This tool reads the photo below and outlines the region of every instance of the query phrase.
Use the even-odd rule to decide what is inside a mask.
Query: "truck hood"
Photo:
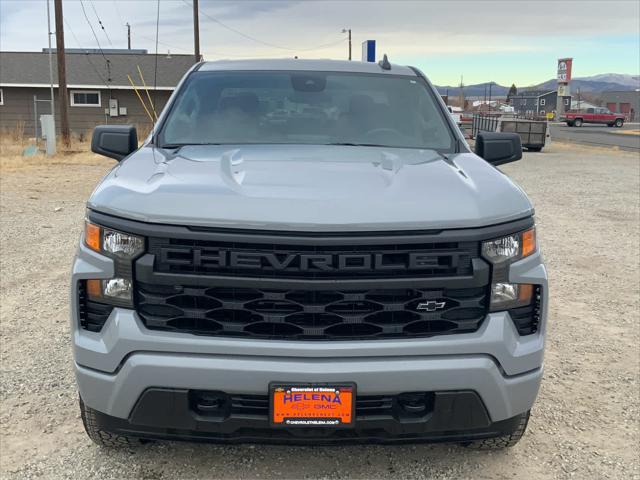
[[[221,146],[188,146],[175,151],[143,147],[114,168],[97,187],[88,203],[88,208],[104,213],[146,222],[198,226],[299,231],[382,231],[480,227],[519,219],[533,214],[532,205],[522,190],[505,175],[472,153],[448,154],[444,156],[432,150],[372,147],[305,145],[225,145]]]

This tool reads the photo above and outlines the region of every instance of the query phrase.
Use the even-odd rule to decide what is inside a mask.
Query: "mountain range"
[[[606,91],[622,90],[620,91],[640,89],[640,76],[625,74],[608,73],[585,77],[576,77],[571,80],[571,91],[574,95],[579,88],[582,93],[598,93]],[[483,83],[464,86],[464,92],[466,97],[482,97],[489,94],[489,85],[491,85],[491,96],[505,97],[509,90],[510,86],[506,86],[500,85],[494,82]],[[517,86],[518,90],[552,90],[556,88],[557,82],[554,78],[538,85],[525,87]],[[448,94],[450,97],[459,95],[459,86],[435,86],[441,95]]]

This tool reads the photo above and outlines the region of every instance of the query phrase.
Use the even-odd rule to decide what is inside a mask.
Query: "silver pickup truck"
[[[541,382],[548,297],[547,278],[536,239],[533,208],[525,193],[495,166],[522,158],[517,134],[479,133],[473,154],[434,88],[418,69],[391,64],[290,59],[198,63],[185,75],[148,138],[139,146],[134,126],[104,126],[95,128],[91,150],[119,160],[88,199],[85,226],[72,269],[71,331],[82,418],[89,437],[102,446],[134,445],[151,439],[305,443],[448,441],[479,448],[504,448],[515,444],[523,434]]]

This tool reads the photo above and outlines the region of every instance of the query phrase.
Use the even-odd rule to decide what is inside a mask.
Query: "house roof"
[[[549,94],[556,93],[558,90],[532,90],[530,91],[523,91],[509,97],[513,98],[538,98]]]
[[[126,75],[130,75],[137,86],[142,84],[138,73],[137,66],[141,69],[147,86],[151,88],[154,84],[156,54],[126,53],[126,49],[117,53],[107,51],[103,54],[89,49],[84,53],[78,53],[74,50],[66,53],[66,67],[67,83],[69,87],[120,88],[132,88]],[[49,54],[44,52],[0,52],[0,86],[49,86]],[[158,54],[157,59],[157,87],[161,89],[173,89],[185,73],[194,64],[194,57],[190,55]],[[54,86],[57,86],[57,65],[55,53],[52,57]]]

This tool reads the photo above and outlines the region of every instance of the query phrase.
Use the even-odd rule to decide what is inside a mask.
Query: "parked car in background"
[[[461,124],[461,118],[463,110],[461,108],[457,107],[447,106],[447,108],[451,116],[454,120],[457,125],[460,126]]]
[[[605,124],[610,127],[623,127],[625,116],[619,113],[613,113],[606,108],[597,107],[599,108],[588,108],[585,110],[571,110],[565,113],[561,120],[571,127],[579,127],[586,123],[601,124]]]

